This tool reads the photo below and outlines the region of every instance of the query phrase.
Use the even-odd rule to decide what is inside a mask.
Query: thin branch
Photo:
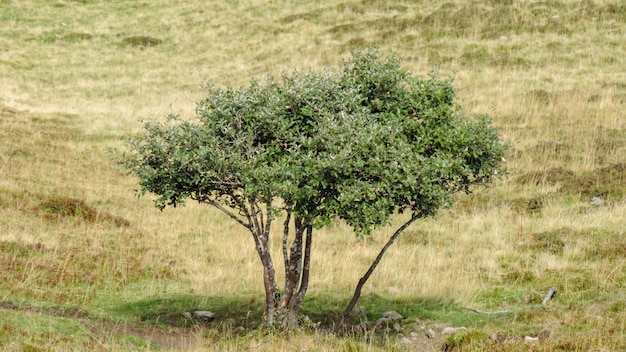
[[[288,303],[293,299],[294,293],[301,278],[302,268],[302,239],[305,229],[300,218],[296,217],[295,220],[295,235],[294,240],[290,248],[289,257],[289,265],[286,270],[285,284],[285,288],[283,300],[281,304],[281,308],[286,307]]]
[[[475,313],[488,315],[507,314],[513,312],[509,310],[493,311],[483,311],[469,307],[464,307],[464,309],[475,312]]]
[[[269,248],[270,236],[271,226],[272,220],[272,216],[273,216],[269,205],[266,204],[265,220],[263,222],[263,230],[264,236],[267,240],[268,246]]]
[[[262,228],[259,222],[258,215],[260,212],[257,207],[256,204],[255,199],[251,199],[247,202],[249,203],[252,222],[256,233],[260,236],[264,236],[264,233],[262,232]],[[264,244],[268,243],[266,238],[261,238],[261,239]],[[265,251],[269,250],[266,245],[264,249]]]
[[[553,298],[556,294],[557,291],[555,287],[551,287],[548,292],[544,298],[541,304],[545,306],[549,300]]]
[[[403,231],[414,222],[418,219],[422,217],[419,213],[413,213],[410,219],[395,231],[395,232],[390,238],[380,252],[363,277],[359,280],[352,298],[346,309],[342,314],[339,320],[334,327],[334,331],[338,331],[342,324],[352,311],[361,294],[361,290],[381,260],[385,253]]]
[[[308,288],[309,275],[310,269],[310,256],[312,241],[312,235],[313,229],[312,225],[308,225],[306,230],[305,247],[305,251],[303,261],[303,265],[302,276],[299,290],[298,290],[296,298],[300,302],[302,301]]]
[[[288,245],[289,225],[291,216],[291,212],[288,208],[287,210],[287,214],[286,219],[284,223],[282,246],[283,257],[285,268],[285,277],[289,276],[288,275],[289,269],[289,262],[288,251],[287,247]]]
[[[252,231],[252,225],[250,222],[246,223],[239,217],[234,213],[228,209],[224,207],[219,203],[217,201],[206,198],[195,198],[199,201],[206,202],[206,203],[215,207],[226,214],[227,215],[246,228],[247,228]]]

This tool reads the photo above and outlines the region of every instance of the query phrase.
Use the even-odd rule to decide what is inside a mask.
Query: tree
[[[314,229],[328,224],[334,219],[343,219],[360,235],[368,235],[374,227],[387,223],[392,215],[406,211],[412,212],[411,219],[398,230],[362,279],[344,316],[348,315],[359,297],[361,288],[393,240],[412,222],[450,204],[452,195],[460,191],[470,192],[472,186],[490,182],[499,170],[506,147],[486,115],[472,119],[464,118],[455,103],[451,80],[439,80],[435,72],[426,79],[414,78],[401,66],[396,56],[381,58],[376,48],[357,53],[337,71],[307,71],[281,75],[280,80],[268,78],[262,82],[254,80],[245,88],[218,88],[211,84],[206,85],[206,98],[199,103],[196,110],[197,120],[188,121],[171,114],[165,122],[147,122],[143,134],[131,140],[131,153],[126,155],[124,163],[138,177],[143,192],[151,192],[159,196],[155,204],[160,208],[180,205],[187,198],[214,206],[250,231],[263,268],[267,321],[269,326],[279,321],[287,328],[295,328],[300,304],[307,292]],[[282,252],[285,265],[284,289],[279,290],[269,245],[272,222],[282,214],[285,218],[282,237]]]

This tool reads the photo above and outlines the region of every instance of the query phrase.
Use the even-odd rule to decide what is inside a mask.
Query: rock
[[[389,311],[384,313],[383,312],[382,318],[393,321],[396,320],[402,320],[403,318],[400,314],[395,311]]]
[[[525,343],[526,342],[531,343],[535,343],[539,341],[539,338],[536,337],[526,336],[524,338]]]
[[[442,330],[441,334],[444,335],[452,334],[460,330],[465,330],[468,328],[462,327],[447,327]]]
[[[591,201],[591,204],[597,206],[599,206],[603,204],[604,202],[603,200],[597,197],[593,197]]]
[[[191,319],[192,317],[191,313],[186,311],[182,313],[182,314],[185,319]]]
[[[397,323],[393,325],[393,329],[397,332],[400,332],[402,329],[401,325]]]
[[[406,337],[402,337],[400,341],[400,343],[405,344],[412,344],[413,342],[412,340]]]
[[[382,317],[377,320],[375,326],[377,327],[381,325],[383,323],[389,324],[390,322],[398,320],[402,320],[403,318],[400,314],[394,311],[389,311],[384,313],[383,313]]]
[[[428,329],[428,331],[426,333],[426,337],[430,339],[435,339],[436,337],[436,332],[432,329]]]
[[[215,316],[216,315],[212,312],[208,311],[194,311],[193,316],[196,319],[205,322],[210,322],[214,320]]]

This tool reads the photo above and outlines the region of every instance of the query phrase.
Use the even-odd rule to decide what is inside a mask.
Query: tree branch
[[[546,295],[542,301],[542,305],[544,305],[545,306],[549,300],[553,298],[556,294],[557,290],[555,287],[551,287]]]
[[[296,298],[300,303],[303,299],[308,288],[309,275],[310,269],[310,256],[312,241],[312,235],[313,229],[312,225],[308,225],[306,230],[305,247],[305,251],[303,259],[303,265],[302,276],[299,290]]]
[[[289,257],[289,264],[286,268],[285,289],[281,305],[281,308],[286,307],[293,297],[298,284],[300,282],[302,270],[302,239],[305,228],[300,218],[296,216],[295,221],[295,235],[294,240],[290,248]]]
[[[377,266],[388,249],[405,229],[422,216],[416,213],[413,213],[410,219],[395,231],[395,232],[390,238],[380,252],[363,277],[359,280],[352,298],[346,309],[342,314],[339,320],[334,327],[334,331],[337,331],[352,311],[361,294],[362,287],[363,287]]]
[[[196,197],[195,199],[199,201],[204,202],[215,207],[227,215],[241,225],[250,230],[252,230],[252,225],[249,221],[248,223],[245,222],[233,212],[226,208],[216,201],[211,199],[205,198]],[[248,220],[250,220],[249,217]]]
[[[286,219],[284,223],[283,235],[282,244],[282,249],[283,257],[285,268],[285,278],[287,278],[288,277],[289,265],[288,249],[287,251],[288,244],[289,226],[291,216],[291,212],[288,208]]]
[[[464,309],[475,312],[475,313],[488,315],[507,314],[512,312],[510,310],[492,311],[483,311],[469,307],[464,307]]]

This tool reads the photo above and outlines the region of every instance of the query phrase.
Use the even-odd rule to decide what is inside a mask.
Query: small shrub
[[[93,38],[93,35],[87,33],[73,32],[72,32],[61,37],[62,40],[69,42],[78,42],[86,40],[89,40]]]
[[[123,38],[122,45],[129,46],[137,48],[143,48],[155,46],[161,44],[163,40],[147,36],[135,36],[131,37]]]
[[[515,199],[510,201],[510,208],[514,211],[520,213],[536,215],[534,214],[540,214],[544,206],[544,197],[535,197],[529,199],[525,198],[521,198]]]

